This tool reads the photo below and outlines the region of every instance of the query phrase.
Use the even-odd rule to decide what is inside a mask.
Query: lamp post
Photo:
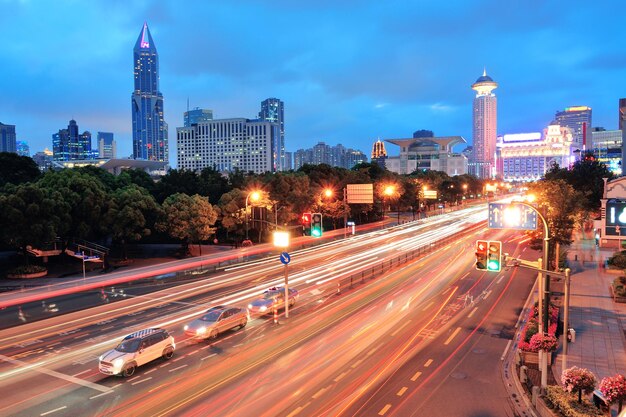
[[[395,190],[395,186],[391,185],[388,185],[384,187],[383,192],[383,209],[382,228],[384,229],[385,210],[385,206],[388,198],[392,196],[394,194]]]
[[[245,212],[246,236],[246,240],[249,240],[249,225],[248,206],[248,202],[251,197],[253,202],[258,201],[260,198],[260,192],[258,191],[252,191],[247,194],[245,202]]]
[[[274,246],[278,248],[282,248],[286,250],[289,246],[289,233],[284,231],[278,231],[278,230],[274,232]],[[284,289],[285,311],[285,318],[289,318],[289,297],[288,274],[288,266],[289,260],[284,263]]]
[[[546,272],[544,278],[544,273],[540,270],[538,279],[539,283],[539,296],[538,315],[540,315],[538,323],[539,333],[543,335],[547,332],[548,328],[549,294],[549,276],[547,272],[550,270],[549,253],[549,230],[547,222],[543,215],[533,206],[527,203],[517,201],[512,204],[522,205],[529,208],[535,212],[542,221],[544,230],[543,249],[543,256],[541,266]],[[541,364],[541,386],[543,390],[547,387],[547,352],[542,351]],[[534,200],[531,197],[530,201]]]

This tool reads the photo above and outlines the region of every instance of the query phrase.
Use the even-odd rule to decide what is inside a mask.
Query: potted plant
[[[626,398],[626,379],[622,374],[618,374],[612,377],[606,377],[601,380],[599,387],[600,390],[610,404],[611,403],[618,402],[618,412],[621,412],[623,402]]]
[[[585,368],[579,368],[575,366],[562,371],[561,381],[566,391],[571,393],[574,392],[578,392],[578,402],[582,404],[582,394],[583,390],[586,394],[590,394],[595,388],[597,381],[595,376],[592,372]]]

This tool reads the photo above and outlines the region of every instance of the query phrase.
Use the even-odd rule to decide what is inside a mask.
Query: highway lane
[[[325,280],[332,279],[328,277],[330,276],[340,277],[343,273],[337,265],[329,265],[328,262],[323,266],[326,270],[326,275],[323,274],[321,269],[315,273],[315,279],[311,280],[311,274],[307,273],[303,273],[300,277],[296,276],[295,280],[300,280],[300,282],[305,283],[308,281],[309,284],[322,285],[323,285]],[[312,290],[310,297],[312,301],[317,302],[324,299],[324,297],[319,297],[320,292],[324,293],[318,289],[314,289],[318,294],[314,294]],[[396,241],[396,245],[391,245],[389,250],[393,250],[392,248],[397,246],[399,244],[397,236],[393,236],[392,239]],[[68,372],[68,375],[81,375],[81,379],[86,370],[82,370],[73,374]],[[63,352],[52,352],[53,357],[63,356]],[[352,272],[356,270],[354,265],[348,265],[348,269]],[[389,240],[388,236],[383,238],[379,239],[379,242],[383,242],[385,239]],[[379,245],[378,253],[381,253],[383,251]],[[363,245],[371,247],[373,243],[370,243]],[[53,393],[58,394],[58,390],[53,391]],[[70,336],[73,334],[71,333],[64,336]],[[139,317],[143,318],[143,312]],[[163,366],[170,366],[167,364],[163,364]],[[326,258],[328,258],[328,254],[325,254]],[[414,236],[411,240],[415,240]],[[407,244],[405,241],[403,244]],[[108,324],[107,322],[103,324]],[[124,330],[123,328],[119,330]],[[76,356],[75,354],[71,356]],[[59,362],[58,360],[54,362]],[[15,366],[18,368],[20,366]],[[150,382],[148,380],[146,383]],[[160,303],[163,305],[163,302]],[[89,374],[86,375],[89,376]],[[149,378],[152,379],[152,377]]]

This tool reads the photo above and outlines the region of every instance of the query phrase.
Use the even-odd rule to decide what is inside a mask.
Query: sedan
[[[285,292],[284,287],[272,287],[264,292],[261,298],[252,301],[248,306],[248,310],[252,313],[257,313],[266,314],[270,313],[275,309],[277,310],[284,307],[284,299]],[[289,291],[289,306],[293,306],[298,298],[298,294],[297,290],[290,288]]]
[[[208,310],[200,317],[194,320],[184,327],[185,334],[191,337],[199,339],[215,339],[221,333],[237,327],[241,329],[246,326],[248,319],[248,314],[245,308],[225,306],[218,306]]]

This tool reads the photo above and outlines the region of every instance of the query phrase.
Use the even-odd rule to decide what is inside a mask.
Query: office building
[[[15,125],[11,125],[0,123],[0,152],[7,152],[16,153],[17,149],[17,145],[15,129]]]
[[[454,146],[460,144],[465,144],[466,140],[461,136],[451,136],[449,137],[431,137],[396,139],[386,139],[386,141],[400,147],[400,152],[399,156],[387,156],[385,163],[386,168],[390,171],[403,175],[411,174],[416,171],[426,171],[431,170],[444,172],[451,176],[466,174],[468,173],[468,160],[464,155],[453,151]]]
[[[619,176],[621,176],[623,171],[621,166],[622,156],[622,130],[606,130],[602,128],[591,128],[591,150],[599,162],[605,164],[610,171]]]
[[[469,163],[469,173],[475,175],[479,178],[487,179],[495,176],[495,158],[497,134],[497,99],[493,91],[499,86],[492,78],[488,76],[485,70],[471,87],[477,92],[473,102],[473,149],[472,157]]]
[[[285,151],[285,156],[284,160],[285,164],[284,163],[283,170],[285,171],[289,171],[293,170],[293,154],[294,153]]]
[[[51,169],[53,161],[53,152],[46,148],[45,147],[44,151],[36,152],[32,157],[32,158],[38,166],[41,171],[46,171]]]
[[[551,124],[541,132],[510,134],[503,135],[498,141],[499,154],[501,159],[501,171],[497,173],[502,176],[505,181],[535,181],[543,178],[546,172],[552,168],[555,164],[562,168],[568,168],[576,159],[579,151],[573,142],[573,135],[569,128],[555,124]]]
[[[52,135],[53,143],[53,161],[84,160],[92,159],[91,137],[91,133],[86,131],[81,134],[79,132],[79,128],[75,120],[70,120],[67,129],[62,129]]]
[[[178,152],[177,161],[179,169],[199,171],[207,167],[212,167],[221,172],[230,172],[237,170],[256,173],[275,172],[280,164],[276,158],[276,143],[280,141],[279,125],[271,122],[241,118],[219,119],[186,127],[177,127],[177,148]]]
[[[373,145],[371,156],[372,163],[375,163],[384,168],[386,166],[385,161],[387,158],[387,153],[383,142],[379,138]],[[415,139],[415,132],[414,137]]]
[[[145,22],[134,47],[134,89],[131,100],[132,114],[133,158],[169,162],[168,138],[167,125],[164,120],[164,107],[163,96],[159,90],[159,71],[158,54],[146,22]]]
[[[30,151],[28,143],[24,141],[17,141],[16,144],[16,151],[18,155],[22,156],[26,156],[30,157]]]
[[[258,115],[259,119],[265,121],[279,124],[280,136],[279,140],[276,144],[274,151],[276,154],[276,158],[279,163],[276,168],[277,171],[283,171],[285,163],[284,158],[285,160],[284,115],[284,103],[280,100],[276,98],[269,98],[261,102],[261,110]]]
[[[201,109],[197,107],[194,109],[184,112],[184,127],[191,127],[191,125],[201,123],[208,122],[213,120],[213,111],[208,109]]]
[[[331,147],[323,142],[318,142],[313,148],[307,149],[299,149],[294,154],[294,169],[297,170],[306,164],[313,165],[326,164],[335,167],[340,167],[350,169],[360,163],[368,161],[367,157],[363,152],[346,147],[340,144]]]
[[[557,111],[555,115],[555,122],[561,126],[569,128],[572,134],[573,146],[582,152],[588,148],[588,133],[591,129],[592,123],[592,108],[585,106],[566,107],[563,111]]]
[[[117,158],[116,142],[114,139],[114,134],[110,132],[97,132],[98,152],[98,158],[103,159],[113,159]]]

